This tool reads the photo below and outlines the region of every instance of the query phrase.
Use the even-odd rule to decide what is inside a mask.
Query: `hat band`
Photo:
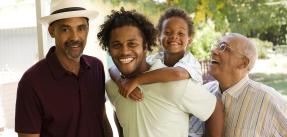
[[[51,13],[51,15],[64,12],[76,11],[81,10],[87,10],[85,8],[79,7],[70,7],[68,8],[60,9],[55,11]]]

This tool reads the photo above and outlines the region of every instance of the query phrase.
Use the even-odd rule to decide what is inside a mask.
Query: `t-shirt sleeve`
[[[175,67],[179,67],[184,68],[187,72],[188,70],[188,72],[192,79],[196,81],[196,82],[203,83],[202,77],[202,73],[200,64],[196,59],[191,53],[187,52],[188,53],[185,53],[184,57],[177,62],[174,66]]]
[[[190,113],[197,117],[201,120],[204,121],[208,119],[214,111],[216,105],[216,101],[217,101],[216,97],[208,91],[207,90],[204,86],[198,83],[195,83],[189,80],[184,91],[184,93],[181,99],[180,100],[179,105],[182,110],[188,113]]]
[[[31,83],[33,83],[28,79],[22,78],[19,83],[18,85],[17,94],[16,104],[15,121],[15,131],[19,133],[28,133],[39,134],[41,130],[43,112],[41,107],[40,102]]]

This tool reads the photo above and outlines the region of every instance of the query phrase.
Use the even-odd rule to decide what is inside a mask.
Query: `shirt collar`
[[[242,88],[246,83],[247,85],[247,83],[249,79],[248,75],[246,75],[246,76],[234,85],[223,92],[223,95],[227,95],[228,94],[234,98],[238,98],[238,96],[244,91],[239,89]]]
[[[56,48],[55,46],[54,46],[50,48],[46,56],[46,57],[48,64],[49,69],[52,71],[52,74],[55,79],[59,79],[68,74],[68,75],[72,73],[68,71],[63,68],[58,59],[55,52]],[[90,69],[90,64],[87,58],[83,56],[80,59],[80,73],[85,70]]]

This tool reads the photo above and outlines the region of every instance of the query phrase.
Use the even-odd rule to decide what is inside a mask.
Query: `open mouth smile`
[[[131,57],[127,57],[129,58],[123,58],[119,59],[119,62],[123,64],[127,64],[133,61],[135,59]]]

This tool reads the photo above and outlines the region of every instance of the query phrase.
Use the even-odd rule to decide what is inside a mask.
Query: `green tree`
[[[193,15],[195,24],[198,27],[201,23],[205,23],[209,20],[213,20],[215,23],[215,30],[222,32],[227,32],[231,31],[240,33],[248,36],[264,38],[266,40],[263,34],[275,35],[276,36],[280,35],[280,40],[276,39],[271,41],[274,43],[275,41],[286,42],[286,40],[282,37],[285,37],[287,17],[287,0],[167,0],[161,3],[156,0],[103,0],[103,1],[111,3],[114,5],[121,5],[123,6],[128,3],[131,3],[147,15],[153,19],[155,19],[162,13],[165,8],[172,6],[179,7],[186,10],[188,12]]]

